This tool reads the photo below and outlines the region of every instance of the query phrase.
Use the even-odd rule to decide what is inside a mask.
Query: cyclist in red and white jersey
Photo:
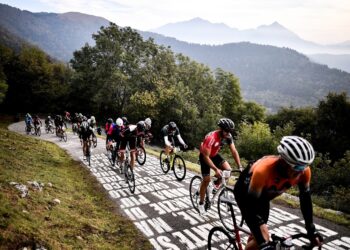
[[[228,145],[232,155],[237,165],[242,169],[239,154],[235,147],[231,133],[233,132],[235,126],[232,120],[227,118],[221,118],[218,123],[219,130],[212,131],[206,135],[200,147],[200,154],[199,158],[201,167],[201,171],[203,178],[200,189],[200,197],[198,206],[199,212],[202,216],[205,212],[204,201],[206,190],[210,182],[210,168],[215,172],[215,175],[218,179],[215,184],[218,186],[220,185],[222,176],[222,170],[230,170],[231,168],[229,164],[219,153],[220,149],[225,145]]]

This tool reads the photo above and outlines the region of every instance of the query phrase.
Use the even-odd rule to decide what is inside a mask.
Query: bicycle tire
[[[146,161],[146,152],[144,148],[142,147],[138,147],[137,150],[136,155],[136,159],[139,165],[144,165]]]
[[[233,189],[232,189],[228,187],[225,187],[219,191],[217,203],[218,212],[220,220],[225,229],[231,232],[235,229],[234,228],[230,209],[229,205],[226,204],[228,203],[222,203],[221,201],[221,197],[224,196],[224,197],[232,200],[233,198],[234,200],[234,194]]]
[[[91,159],[90,148],[88,145],[86,155],[86,159],[88,163],[89,166],[91,166]]]
[[[170,168],[170,163],[164,162],[164,161],[167,157],[164,150],[162,150],[160,154],[160,165],[162,170],[165,174],[169,172]]]
[[[199,191],[202,180],[202,177],[201,177],[197,175],[193,177],[192,178],[190,182],[189,189],[189,190],[191,201],[192,204],[194,209],[198,212],[199,212],[198,207],[199,195]]]
[[[134,193],[135,191],[135,179],[133,170],[129,164],[126,169],[126,173],[125,173],[127,181],[128,186],[131,193]]]
[[[175,176],[178,181],[182,181],[185,178],[186,174],[186,165],[184,160],[181,156],[177,155],[175,155],[172,166],[173,170]]]
[[[41,134],[41,130],[40,126],[37,130],[37,134],[40,138]]]
[[[220,227],[213,227],[210,231],[208,237],[208,250],[216,249],[214,250],[225,249],[233,249],[238,250],[237,242],[236,241],[234,237],[227,231],[224,228]]]
[[[31,135],[34,135],[35,133],[35,128],[33,127],[32,126],[30,131]]]

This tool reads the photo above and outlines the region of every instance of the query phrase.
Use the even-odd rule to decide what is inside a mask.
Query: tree
[[[337,94],[335,93],[329,93],[325,100],[321,100],[316,110],[316,129],[314,141],[314,147],[319,151],[323,153],[330,152],[330,158],[334,161],[343,157],[344,153],[349,149],[350,141],[349,131],[350,123],[350,103],[347,97],[346,93]]]

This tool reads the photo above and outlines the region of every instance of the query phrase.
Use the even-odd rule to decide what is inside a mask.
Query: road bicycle
[[[56,133],[56,134],[60,139],[60,141],[64,140],[63,141],[67,142],[67,133],[66,133],[64,128],[62,127],[58,127]]]
[[[178,153],[182,150],[178,147],[173,147],[173,148],[170,152],[169,158],[166,154],[164,150],[161,151],[159,159],[160,159],[160,165],[162,170],[165,174],[169,172],[170,169],[172,169],[177,180],[181,181],[185,178],[186,174],[186,165],[184,160]],[[175,145],[173,140],[172,146],[173,145]]]
[[[89,166],[91,166],[91,140],[89,136],[87,139],[83,140],[83,153]]]
[[[34,135],[35,132],[34,127],[32,124],[26,124],[25,130],[27,135],[32,134],[30,135]]]
[[[118,161],[119,169],[120,173],[123,174],[124,174],[126,183],[128,184],[129,189],[131,193],[134,193],[135,191],[135,179],[134,172],[130,164],[130,150],[128,144],[125,150],[125,157],[124,161]]]
[[[45,126],[45,130],[47,134],[49,133],[53,134],[54,132],[54,128],[52,123],[47,124]]]
[[[109,160],[112,166],[115,166],[115,163],[117,155],[117,143],[113,140],[109,140],[107,143],[107,157]]]
[[[233,206],[236,206],[235,201],[227,198],[222,198],[221,202],[226,203],[229,208],[231,214],[232,222],[233,227],[232,230],[228,230],[222,227],[218,226],[212,228],[209,233],[208,238],[208,249],[211,250],[229,249],[242,250],[244,249],[242,242],[242,238],[240,233],[251,235],[251,232],[247,228],[243,227],[243,219],[238,226],[236,219]],[[271,244],[277,249],[281,249],[285,250],[290,249],[312,249],[316,246],[311,243],[309,245],[305,245],[301,247],[298,247],[293,244],[292,240],[302,238],[308,239],[307,234],[302,233],[298,233],[287,237],[281,237],[272,233],[271,237],[272,241]],[[323,241],[322,237],[319,236],[320,240]],[[321,249],[321,246],[318,247]]]
[[[227,224],[225,216],[227,214],[228,208],[226,203],[222,203],[221,200],[224,198],[233,200],[234,198],[233,188],[229,187],[228,183],[231,177],[238,178],[231,173],[241,173],[241,170],[223,170],[222,173],[223,174],[221,184],[216,189],[214,182],[218,179],[213,175],[209,184],[207,188],[204,201],[204,207],[206,212],[214,205],[217,199],[217,206],[220,219],[224,226]],[[199,212],[198,207],[200,196],[200,188],[202,181],[202,177],[197,175],[192,177],[189,188],[191,202],[196,211]]]
[[[35,132],[34,133],[35,135],[40,137],[41,135],[41,126],[37,125],[34,126],[34,130]]]

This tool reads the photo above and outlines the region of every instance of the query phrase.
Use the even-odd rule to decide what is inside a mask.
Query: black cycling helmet
[[[176,130],[177,128],[177,126],[175,122],[169,122],[168,126],[169,130]]]
[[[128,125],[129,123],[127,117],[123,116],[122,118],[123,122],[124,125]]]
[[[221,118],[218,122],[217,124],[220,128],[226,132],[233,132],[235,127],[234,123],[231,119],[227,118]]]
[[[138,131],[143,132],[145,131],[145,122],[144,121],[140,121],[137,123],[137,127]]]
[[[113,119],[112,118],[108,118],[107,122],[110,124],[113,123]]]

